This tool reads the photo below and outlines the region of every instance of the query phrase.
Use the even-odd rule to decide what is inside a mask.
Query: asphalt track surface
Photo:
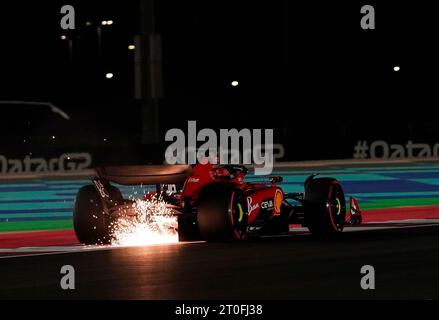
[[[344,233],[340,238],[332,240],[316,239],[307,234],[259,239],[240,243],[227,244],[195,243],[158,245],[143,247],[115,248],[101,247],[95,250],[67,253],[4,258],[0,260],[0,298],[5,299],[178,299],[406,299],[439,299],[439,225],[437,220],[432,222],[377,224]],[[60,288],[60,270],[63,265],[72,265],[75,269],[76,289],[65,291]],[[360,270],[363,265],[371,265],[375,268],[376,290],[362,290],[360,286]],[[383,229],[375,230],[374,225]]]
[[[0,234],[0,299],[244,299],[248,300],[277,299],[439,299],[439,164],[383,168],[328,168],[327,172],[342,180],[349,194],[357,196],[365,211],[365,225],[349,228],[337,239],[315,239],[302,229],[295,229],[292,235],[259,239],[237,243],[180,243],[132,247],[83,246],[78,244],[72,230],[63,230],[67,227],[61,224],[59,229],[38,229],[32,224],[45,223],[48,227],[52,222],[44,215],[61,219],[71,219],[71,199],[62,197],[73,197],[81,182],[35,181],[24,184],[20,182],[2,183],[0,217],[10,222],[3,222],[6,233]],[[284,170],[287,177],[283,187],[290,193],[302,187],[303,179],[309,172]],[[64,264],[75,267],[76,290],[61,290],[61,268]],[[364,264],[375,267],[376,290],[361,290],[361,268]],[[44,231],[22,233],[18,228],[28,224],[32,226],[22,231],[40,230]]]

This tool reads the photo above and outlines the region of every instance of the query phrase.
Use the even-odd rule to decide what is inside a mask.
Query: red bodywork
[[[232,174],[227,169],[222,166],[217,166],[209,164],[199,164],[194,167],[191,175],[185,182],[181,196],[181,202],[185,199],[190,199],[190,205],[196,204],[200,191],[207,185],[213,183],[224,182],[232,184],[243,192],[246,198],[248,222],[249,225],[254,222],[261,210],[266,210],[271,213],[272,217],[280,214],[280,209],[284,196],[282,189],[276,186],[276,182],[258,183],[248,183],[243,180],[247,172],[242,171]]]

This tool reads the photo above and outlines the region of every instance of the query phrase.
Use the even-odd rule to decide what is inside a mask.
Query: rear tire
[[[200,193],[197,214],[198,225],[201,237],[208,241],[227,241],[240,240],[244,238],[247,232],[247,207],[244,194],[232,184],[222,183],[215,183],[205,187]]]
[[[313,235],[322,236],[332,236],[342,232],[345,224],[346,208],[344,192],[339,182],[332,178],[320,178],[309,180],[305,186],[305,193],[304,212],[306,225]]]
[[[111,244],[111,234],[110,229],[111,223],[109,214],[105,212],[102,200],[99,194],[93,185],[88,185],[81,188],[77,194],[75,202],[73,216],[74,230],[79,241],[84,244],[88,245],[95,244]]]
[[[201,240],[200,237],[197,224],[196,223],[192,217],[185,216],[181,215],[183,216],[178,216],[178,236],[179,242],[197,241]]]

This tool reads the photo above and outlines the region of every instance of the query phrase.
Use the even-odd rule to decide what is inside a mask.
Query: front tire
[[[107,244],[111,243],[110,226],[111,226],[109,214],[105,211],[101,197],[93,185],[87,185],[80,189],[77,194],[74,207],[73,218],[74,230],[79,241],[84,244],[88,245],[95,244]]]
[[[205,187],[200,193],[197,214],[197,221],[201,237],[208,241],[226,241],[241,240],[246,236],[247,230],[247,207],[244,194],[232,184],[222,183],[215,183]]]
[[[305,196],[304,209],[306,225],[313,235],[322,236],[332,236],[342,232],[345,224],[346,208],[344,192],[340,184],[336,179],[330,178],[319,178],[310,180],[305,184]]]

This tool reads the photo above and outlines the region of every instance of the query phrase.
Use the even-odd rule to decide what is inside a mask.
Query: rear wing
[[[145,165],[143,166],[109,166],[96,168],[96,172],[99,178],[108,182],[113,182],[122,185],[140,185],[175,184],[184,183],[187,178],[192,174],[192,167],[189,165]]]

